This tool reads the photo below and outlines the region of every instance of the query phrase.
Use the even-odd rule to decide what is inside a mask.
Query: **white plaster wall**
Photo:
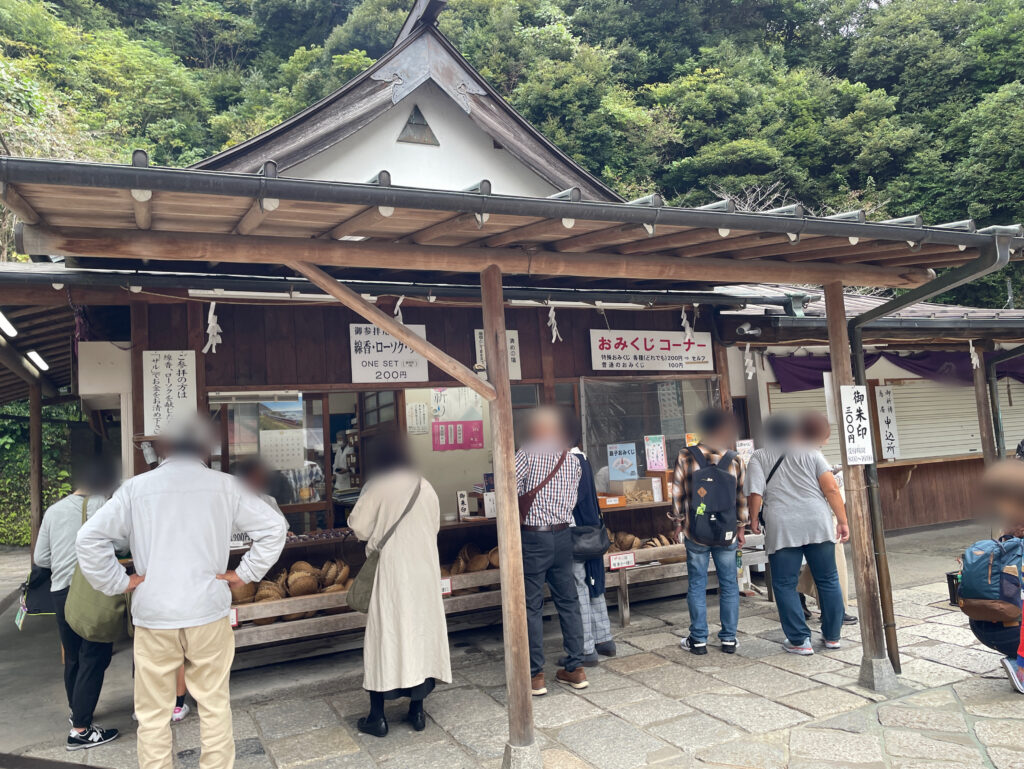
[[[491,431],[488,409],[485,404],[483,412],[483,436],[484,448],[471,450],[433,451],[431,434],[408,435],[410,453],[419,471],[433,486],[438,496],[442,514],[457,511],[457,492],[463,490],[471,493],[474,483],[482,483],[484,473],[492,472]],[[423,403],[431,407],[431,389],[427,388],[405,389],[406,404]],[[470,513],[476,515],[476,500],[470,500]]]
[[[504,149],[496,149],[490,136],[478,127],[461,107],[429,80],[387,112],[352,135],[315,156],[282,171],[282,175],[299,178],[351,182],[366,182],[381,170],[389,170],[394,185],[451,190],[461,190],[485,179],[491,180],[493,194],[532,196],[546,196],[558,191]],[[439,146],[397,142],[397,138],[408,119],[414,105],[418,106],[437,139]]]

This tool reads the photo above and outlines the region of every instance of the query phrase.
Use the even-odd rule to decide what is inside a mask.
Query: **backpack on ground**
[[[981,540],[966,548],[963,558],[960,583],[958,589],[958,605],[970,619],[1017,624],[1022,620],[1022,572],[1024,568],[1024,539],[1010,537],[1002,540]]]
[[[689,532],[690,538],[702,545],[716,547],[731,545],[736,537],[738,523],[737,500],[737,478],[729,471],[738,453],[728,450],[716,464],[709,463],[700,447],[692,446],[687,448],[699,466],[689,477],[691,497],[690,503]]]

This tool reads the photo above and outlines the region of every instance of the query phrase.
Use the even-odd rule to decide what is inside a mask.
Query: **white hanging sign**
[[[423,402],[407,402],[406,407],[406,417],[407,433],[411,435],[418,435],[430,433],[429,420],[429,412],[427,404]]]
[[[353,383],[414,382],[428,382],[428,362],[425,358],[391,335],[372,324],[350,324],[350,352]],[[407,324],[406,328],[426,340],[425,326],[421,324]]]
[[[196,359],[194,350],[174,350],[156,351],[148,350],[142,352],[143,384],[144,433],[147,437],[159,435],[175,417],[193,414],[197,412]]]
[[[874,391],[879,424],[882,459],[899,459],[901,456],[894,404],[894,388],[890,386],[877,386]]]
[[[712,341],[710,332],[693,332],[688,339],[686,332],[668,331],[638,331],[599,329],[590,329],[592,367],[596,370],[639,371],[713,371]]]
[[[517,330],[506,330],[506,340],[509,374],[509,380],[522,380],[521,359],[521,352]],[[474,329],[476,356],[476,364],[481,367],[486,368],[485,338],[483,329]]]
[[[847,463],[851,465],[862,465],[871,464],[874,460],[870,426],[869,407],[866,387],[842,385],[840,389],[841,401],[841,428],[846,449]]]

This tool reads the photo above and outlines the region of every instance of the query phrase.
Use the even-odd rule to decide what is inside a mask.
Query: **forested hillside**
[[[511,103],[568,153],[628,197],[657,189],[678,205],[770,188],[821,213],[864,206],[876,219],[920,212],[931,223],[974,217],[982,224],[1024,221],[1024,0],[590,0],[451,0],[440,26],[474,65]],[[388,49],[413,0],[60,0],[0,0],[0,130],[11,153],[126,161],[132,148],[145,147],[156,164],[185,165],[260,132],[336,88]],[[1007,300],[1003,277],[961,292],[958,299],[1000,306]]]

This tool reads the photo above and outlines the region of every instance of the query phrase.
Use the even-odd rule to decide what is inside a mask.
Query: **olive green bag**
[[[86,579],[79,566],[76,566],[65,605],[65,621],[80,637],[91,642],[104,643],[116,642],[126,635],[128,595],[108,596],[97,590]],[[82,523],[86,523],[88,498],[83,498]]]
[[[368,555],[365,562],[356,576],[347,594],[347,605],[355,611],[362,613],[367,613],[369,609],[378,566],[380,553],[394,533],[398,526],[411,510],[418,498],[421,486],[421,480],[417,479],[416,486],[411,498],[403,512],[381,539],[376,550]]]

